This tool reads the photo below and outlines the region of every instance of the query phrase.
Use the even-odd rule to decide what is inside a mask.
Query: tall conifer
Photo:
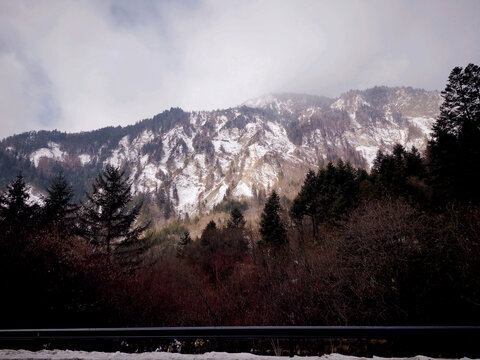
[[[233,207],[233,208],[230,213],[230,218],[227,223],[227,227],[231,229],[243,229],[245,226],[245,220],[241,210],[237,207]]]
[[[29,196],[27,186],[24,181],[23,176],[20,172],[14,181],[7,186],[7,190],[0,198],[0,220],[7,232],[14,232],[20,230],[20,227],[28,227],[34,220],[35,210],[36,206],[28,204]]]
[[[72,187],[68,184],[62,172],[59,172],[47,190],[47,196],[45,200],[45,205],[43,209],[44,225],[51,226],[49,225],[54,225],[57,231],[64,233],[72,233],[74,230],[75,213],[78,208],[72,201],[73,195]]]
[[[463,201],[480,201],[480,164],[478,160],[480,156],[480,69],[478,65],[470,64],[464,69],[457,67],[452,70],[445,89],[442,93],[444,101],[440,108],[440,115],[433,127],[432,138],[428,145],[430,175],[436,188],[438,197],[444,199],[455,199]]]
[[[117,168],[107,165],[104,171],[98,175],[93,186],[92,194],[87,194],[88,201],[84,203],[81,212],[82,228],[84,235],[92,241],[105,247],[108,254],[110,255],[113,243],[132,243],[139,240],[139,237],[148,226],[135,226],[142,204],[140,203],[130,208],[129,207],[132,200],[131,189],[131,184],[125,177],[125,173]]]
[[[268,246],[272,246],[279,247],[287,242],[286,231],[279,214],[281,209],[280,204],[279,198],[276,192],[272,191],[271,195],[268,198],[261,216],[260,231],[262,238],[263,243]]]

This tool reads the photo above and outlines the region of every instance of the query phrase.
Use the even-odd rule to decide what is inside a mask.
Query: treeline
[[[230,217],[224,227],[211,221],[196,240],[183,225],[165,229],[160,237],[172,242],[171,252],[159,243],[160,234],[148,229],[148,223],[138,220],[141,203],[131,198],[129,182],[119,169],[108,167],[99,174],[86,201],[77,205],[72,202],[71,189],[60,174],[51,184],[43,206],[31,204],[21,175],[9,185],[0,202],[0,287],[3,291],[0,307],[2,327],[197,326],[218,325],[447,325],[478,324],[480,317],[480,163],[480,69],[471,63],[465,68],[454,68],[443,93],[444,101],[424,158],[417,150],[396,145],[391,154],[379,152],[370,173],[341,161],[307,173],[302,188],[288,208],[284,207],[275,191],[268,197],[257,225],[247,224],[240,206],[230,208]]]
[[[86,201],[78,205],[72,202],[73,192],[61,172],[56,176],[47,190],[47,196],[39,203],[30,198],[28,188],[20,173],[0,197],[0,286],[3,290],[1,299],[2,327],[29,326],[33,324],[40,326],[54,324],[61,320],[64,327],[71,321],[82,320],[85,315],[91,313],[93,319],[102,308],[97,306],[99,290],[105,287],[109,278],[115,271],[111,266],[133,266],[138,260],[138,255],[142,253],[148,239],[142,235],[149,224],[140,225],[137,220],[142,203],[132,204],[131,185],[125,178],[124,173],[108,165],[98,176]]]

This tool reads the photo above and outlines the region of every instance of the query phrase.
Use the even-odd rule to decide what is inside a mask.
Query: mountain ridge
[[[23,170],[28,180],[38,188],[44,187],[50,177],[58,170],[65,171],[77,192],[84,193],[100,169],[107,164],[126,168],[135,194],[145,194],[163,207],[170,207],[179,216],[210,210],[223,199],[231,197],[236,199],[262,197],[274,188],[287,192],[289,187],[296,187],[307,169],[317,168],[327,162],[342,159],[360,167],[369,168],[378,149],[389,152],[395,142],[408,147],[415,146],[421,150],[425,148],[431,126],[438,113],[441,97],[439,92],[403,87],[375,87],[367,90],[351,90],[334,99],[315,95],[286,93],[274,94],[246,101],[238,106],[222,110],[186,112],[178,108],[172,108],[152,117],[124,127],[108,127],[92,131],[68,134],[56,131],[28,132],[3,139],[0,143],[0,168],[3,174],[0,181],[4,185],[10,181],[16,171]]]

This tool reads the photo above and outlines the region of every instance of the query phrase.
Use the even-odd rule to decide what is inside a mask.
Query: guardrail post
[[[295,350],[294,347],[295,349],[295,344],[292,338],[290,338],[289,341],[289,355],[290,357],[294,357]]]

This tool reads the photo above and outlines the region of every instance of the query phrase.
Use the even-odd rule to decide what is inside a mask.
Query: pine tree
[[[142,203],[136,205],[129,209],[129,206],[132,200],[131,189],[131,184],[125,177],[125,172],[121,171],[117,168],[107,165],[104,171],[98,175],[92,187],[92,194],[87,194],[88,201],[82,205],[81,214],[82,229],[83,233],[90,241],[105,247],[108,254],[110,254],[112,245],[121,243],[125,245],[138,242],[140,236],[146,229],[150,225],[140,226],[134,226],[138,217]]]
[[[457,137],[464,135],[469,131],[478,131],[480,110],[480,69],[478,65],[470,64],[464,70],[460,67],[455,67],[450,74],[446,87],[442,94],[444,101],[440,108],[440,115],[435,124],[434,123],[433,134],[434,141],[439,139],[442,135],[451,135]]]
[[[290,215],[295,222],[297,226],[301,226],[304,217],[310,218],[312,226],[312,232],[315,238],[317,231],[317,225],[323,222],[333,221],[339,218],[358,205],[360,189],[360,183],[367,178],[366,172],[354,168],[348,163],[339,160],[336,165],[328,163],[326,167],[319,170],[317,174],[312,171],[308,172],[303,185],[300,191],[296,197],[290,210]]]
[[[182,236],[177,246],[176,256],[179,258],[183,258],[185,254],[185,247],[192,243],[192,240],[188,231],[186,231]]]
[[[37,231],[39,206],[29,204],[29,196],[25,182],[21,173],[19,173],[14,181],[7,186],[7,190],[4,194],[0,195],[0,248],[1,256],[9,261],[15,258],[22,253]]]
[[[376,196],[380,197],[384,195],[409,197],[416,198],[420,189],[413,184],[424,178],[425,172],[425,167],[424,162],[415,146],[409,152],[401,144],[394,144],[393,153],[388,156],[378,151],[371,173],[371,177],[376,189]],[[412,182],[415,177],[416,180]]]
[[[290,215],[295,221],[299,226],[304,216],[307,216],[311,219],[313,235],[316,236],[316,230],[317,226],[316,222],[317,210],[317,192],[317,178],[315,173],[313,170],[309,170],[300,191],[294,200],[293,204],[290,210]]]
[[[201,237],[201,244],[204,245],[208,245],[209,241],[210,243],[210,238],[212,235],[217,229],[217,228],[216,224],[214,220],[211,220],[207,225],[202,232]]]
[[[260,227],[260,231],[262,238],[263,243],[268,246],[272,246],[279,247],[287,242],[286,231],[280,217],[280,202],[277,194],[274,190],[267,200],[261,217]]]
[[[478,160],[480,156],[480,69],[478,65],[470,64],[464,69],[457,67],[452,70],[445,89],[442,93],[444,101],[440,108],[440,115],[433,126],[432,139],[428,144],[429,166],[430,177],[437,191],[438,198],[447,199],[455,199],[463,201],[480,201],[480,164]]]
[[[26,185],[23,179],[23,175],[19,173],[14,181],[7,186],[7,190],[0,198],[0,222],[5,232],[12,233],[17,233],[30,226],[35,222],[35,214],[38,207],[37,206],[28,204],[29,196]]]
[[[424,167],[424,163],[420,154],[417,148],[413,146],[410,152],[407,152],[405,156],[405,176],[416,176],[420,178],[424,176],[425,169]]]
[[[243,215],[241,210],[237,207],[235,207],[237,206],[233,207],[230,214],[230,218],[227,223],[227,228],[234,229],[243,229],[245,226],[246,222]]]
[[[43,209],[43,217],[44,225],[48,226],[53,225],[57,229],[55,230],[70,234],[73,233],[74,229],[75,214],[78,208],[75,204],[72,203],[73,193],[72,187],[69,186],[62,172],[59,172],[47,190],[48,195],[45,200],[45,205]]]

